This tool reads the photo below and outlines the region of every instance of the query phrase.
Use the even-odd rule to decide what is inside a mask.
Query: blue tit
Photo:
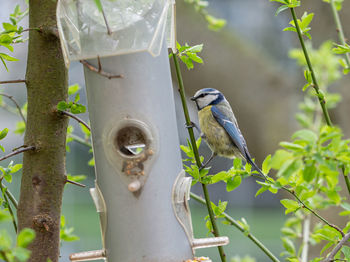
[[[249,163],[263,176],[265,175],[262,172],[253,161],[248,150],[245,140],[238,126],[237,121],[230,105],[221,92],[215,89],[209,88],[198,90],[191,99],[191,100],[195,101],[198,111],[199,125],[206,141],[212,151],[212,155],[209,159],[203,166],[204,167],[217,155],[229,158],[233,158],[238,157],[243,159]]]

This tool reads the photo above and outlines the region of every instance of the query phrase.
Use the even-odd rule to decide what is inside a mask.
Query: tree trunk
[[[56,9],[57,1],[51,0],[29,0],[29,25],[31,29],[39,28],[41,30],[30,30],[26,79],[27,83],[28,115],[24,144],[36,146],[36,150],[25,152],[23,158],[23,172],[18,212],[19,231],[26,227],[33,228],[36,233],[36,238],[28,248],[33,252],[29,261],[37,262],[58,261],[59,251],[60,218],[63,189],[66,181],[65,172],[65,154],[66,132],[68,120],[54,110],[58,102],[67,99],[67,87],[68,73],[65,66],[56,27]]]

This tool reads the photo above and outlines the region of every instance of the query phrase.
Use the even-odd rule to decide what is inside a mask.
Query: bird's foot
[[[189,129],[190,128],[195,128],[199,134],[200,133],[201,133],[199,128],[195,123],[191,121],[191,122],[188,126],[186,122],[185,124],[185,128]]]

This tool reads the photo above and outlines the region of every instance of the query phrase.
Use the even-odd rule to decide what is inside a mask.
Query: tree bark
[[[56,27],[56,9],[57,1],[51,0],[29,0],[29,28],[40,28],[40,31],[30,29],[26,78],[28,105],[28,111],[26,131],[24,141],[26,146],[35,146],[36,150],[24,153],[23,160],[23,172],[18,212],[18,218],[19,230],[28,227],[34,229],[37,236],[29,248],[32,252],[29,262],[45,262],[49,259],[54,262],[58,261],[59,251],[60,218],[63,190],[66,181],[65,172],[66,133],[68,121],[67,117],[58,114],[55,109],[58,102],[67,99],[68,72],[65,66]]]

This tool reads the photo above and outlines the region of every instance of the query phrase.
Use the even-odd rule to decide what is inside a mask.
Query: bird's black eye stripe
[[[207,95],[206,93],[202,93],[204,94],[199,95],[199,97],[203,97]]]

